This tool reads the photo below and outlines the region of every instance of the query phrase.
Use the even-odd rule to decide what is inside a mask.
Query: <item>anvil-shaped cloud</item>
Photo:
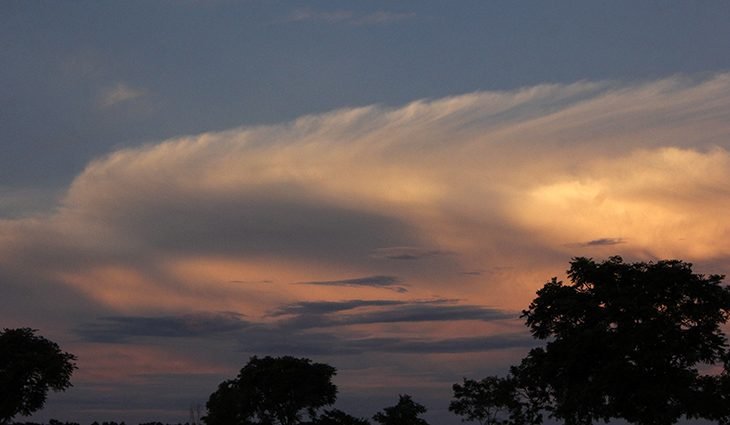
[[[210,338],[210,345],[232,337],[229,352],[261,353],[286,351],[308,355],[345,353],[362,357],[358,364],[378,364],[374,352],[401,353],[397,363],[406,367],[414,353],[470,353],[528,346],[504,312],[523,309],[541,284],[564,269],[572,255],[623,255],[632,259],[679,257],[726,273],[730,248],[730,196],[730,74],[701,79],[677,77],[643,83],[583,82],[567,85],[542,85],[509,92],[479,92],[441,99],[417,101],[401,107],[368,106],[303,117],[293,122],[187,136],[114,152],[93,162],[73,181],[60,205],[48,214],[0,220],[0,278],[7,283],[0,303],[9,323],[52,329],[61,341],[84,336],[83,351],[93,344],[152,345],[163,352],[173,340]],[[210,356],[196,344],[196,358],[240,368],[241,356],[225,355],[220,345]],[[54,310],[52,324],[30,314],[36,308]],[[463,356],[456,367],[437,361],[438,367],[463,372]],[[436,299],[464,300],[442,305],[421,302]],[[432,367],[426,355],[418,360]]]

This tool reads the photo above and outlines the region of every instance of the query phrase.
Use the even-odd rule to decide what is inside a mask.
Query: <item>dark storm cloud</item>
[[[87,323],[77,328],[76,333],[86,340],[97,342],[125,342],[133,338],[142,337],[204,337],[244,330],[249,325],[240,314],[229,312],[210,312],[171,316],[147,317],[123,316],[103,317],[92,323]]]
[[[339,286],[348,287],[366,287],[383,288],[392,290],[403,293],[407,292],[407,289],[401,284],[402,280],[395,276],[375,275],[366,277],[328,281],[318,281],[296,282],[296,284],[301,285]]]

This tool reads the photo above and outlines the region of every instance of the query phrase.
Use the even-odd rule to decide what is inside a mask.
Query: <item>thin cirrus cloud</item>
[[[125,83],[121,82],[102,90],[98,102],[100,107],[107,108],[123,103],[129,102],[147,95],[147,91],[137,88],[135,88]]]
[[[300,8],[291,12],[283,21],[288,23],[295,22],[307,22],[342,23],[352,25],[383,25],[414,18],[416,14],[412,12],[403,12],[379,11],[367,13],[360,13],[350,10],[336,10],[332,11],[316,10],[309,8]]]

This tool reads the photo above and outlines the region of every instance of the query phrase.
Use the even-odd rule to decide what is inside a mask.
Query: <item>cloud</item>
[[[396,353],[426,355],[431,354],[454,353],[481,353],[518,348],[527,348],[535,346],[535,342],[527,332],[511,334],[471,337],[449,338],[433,340],[400,337],[396,338],[349,338],[327,333],[312,333],[289,335],[284,337],[274,334],[258,334],[263,338],[247,338],[242,341],[242,346],[246,351],[307,356],[358,355],[365,353]]]
[[[331,23],[335,23],[345,21],[352,19],[354,12],[349,10],[327,11],[318,11],[308,8],[300,8],[290,13],[290,14],[285,20],[285,22],[320,21]]]
[[[349,287],[375,291],[385,288],[405,288],[404,284],[381,279],[398,275],[414,298],[438,295],[518,308],[528,302],[539,282],[565,268],[566,260],[599,243],[577,246],[574,241],[594,241],[597,234],[615,235],[600,243],[629,258],[675,257],[708,262],[730,255],[725,216],[729,201],[730,76],[723,74],[704,79],[677,77],[643,83],[583,82],[565,85],[547,84],[511,91],[473,93],[441,99],[416,101],[400,107],[371,106],[343,109],[270,126],[246,127],[182,137],[113,152],[90,163],[69,187],[57,207],[40,216],[0,220],[0,255],[5,267],[19,275],[43,262],[45,277],[122,311],[156,308],[157,299],[148,294],[170,294],[171,309],[202,302],[203,309],[262,312],[282,304],[287,294],[305,299],[341,299]],[[461,272],[485,270],[489,264],[511,264],[513,268],[503,272],[465,275]],[[235,280],[272,280],[270,285],[235,285]],[[365,276],[361,278],[322,281],[319,276]],[[319,285],[291,285],[286,282],[315,282]],[[251,303],[251,292],[266,302]],[[606,245],[609,239],[632,242]]]
[[[364,307],[400,306],[408,303],[407,301],[389,300],[347,300],[345,301],[304,301],[282,306],[270,314],[275,317],[278,316],[294,314],[298,316],[311,315],[322,315],[330,313],[334,313]]]
[[[426,258],[447,255],[451,255],[452,253],[442,250],[416,247],[388,247],[386,248],[379,248],[373,251],[371,255],[374,258],[393,260],[418,260]]]
[[[415,18],[417,15],[413,12],[399,12],[377,11],[372,13],[362,15],[358,18],[353,20],[354,23],[360,25],[379,25],[388,24],[405,20],[409,20]]]
[[[383,25],[410,19],[415,18],[416,14],[412,12],[403,12],[377,11],[369,13],[360,13],[350,10],[342,10],[328,11],[316,10],[309,8],[301,8],[293,11],[282,22],[310,22],[339,23],[344,23],[352,25]]]
[[[455,300],[437,299],[433,300],[400,301],[394,300],[354,300],[322,302],[301,302],[285,305],[271,313],[271,317],[289,316],[281,325],[291,328],[303,329],[385,323],[419,323],[428,322],[474,320],[489,322],[503,320],[513,320],[519,315],[514,312],[508,312],[482,306],[458,304]]]
[[[77,329],[77,333],[87,341],[104,342],[123,342],[133,338],[146,337],[164,337],[168,338],[195,337],[209,337],[241,330],[249,325],[240,314],[228,312],[209,313],[197,313],[172,316],[144,317],[123,316],[111,317],[103,317],[94,322],[84,324]]]
[[[302,285],[337,286],[348,287],[366,287],[383,288],[392,290],[403,293],[407,292],[407,289],[401,284],[402,280],[400,278],[393,276],[375,275],[364,277],[339,280],[325,281],[314,281],[298,282],[295,284]]]
[[[599,246],[611,246],[626,243],[625,239],[621,238],[600,238],[581,243],[579,245],[584,247]]]
[[[145,90],[134,88],[124,83],[120,82],[113,86],[107,88],[102,91],[99,97],[99,105],[103,108],[108,108],[118,104],[128,102],[143,97],[148,93]]]
[[[234,374],[244,354],[291,354],[335,356],[348,368],[375,367],[397,361],[412,368],[459,376],[468,364],[509,364],[513,353],[527,348],[532,340],[513,316],[527,305],[542,284],[565,269],[570,257],[603,252],[633,260],[679,258],[693,262],[701,273],[730,273],[730,236],[730,74],[702,78],[676,77],[638,83],[596,82],[539,85],[511,91],[479,92],[438,99],[426,99],[395,107],[376,105],[342,109],[277,124],[183,136],[111,152],[89,163],[52,207],[29,214],[6,214],[0,221],[0,306],[8,326],[30,324],[53,331],[49,336],[63,345],[76,344],[93,371],[84,382],[109,382],[108,376],[134,377],[169,370],[168,358],[182,349],[195,354],[173,373],[201,364],[199,370],[210,371],[210,363]],[[28,201],[23,196],[2,204],[6,210],[21,211]],[[117,370],[127,357],[134,360],[134,370]],[[114,365],[97,366],[115,352]],[[390,377],[381,371],[374,381]]]

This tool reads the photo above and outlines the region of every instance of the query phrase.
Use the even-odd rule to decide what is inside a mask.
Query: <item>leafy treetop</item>
[[[43,337],[36,335],[36,330],[28,328],[10,329],[5,328],[0,334],[0,424],[5,424],[18,414],[26,416],[43,407],[45,403],[49,389],[55,391],[63,391],[71,386],[70,379],[73,372],[76,368],[74,355],[62,351],[57,344]]]
[[[670,425],[683,416],[730,423],[730,354],[722,326],[730,316],[730,288],[721,284],[723,276],[692,273],[692,264],[677,260],[625,263],[621,257],[612,257],[602,263],[586,258],[574,258],[567,273],[572,284],[566,285],[554,278],[537,292],[537,297],[522,314],[534,337],[547,342],[545,346],[531,350],[518,366],[512,367],[507,378],[497,378],[460,393],[455,392],[457,402],[452,409],[466,418],[492,424],[541,423],[543,411],[569,425],[621,418],[640,425]],[[724,368],[721,374],[702,374],[709,366]],[[490,413],[497,407],[504,413],[498,419]],[[505,401],[504,391],[510,391],[512,401]],[[486,390],[487,396],[477,394]]]
[[[428,422],[418,416],[428,411],[424,406],[412,400],[411,396],[407,395],[400,395],[398,403],[393,406],[384,408],[382,412],[376,413],[373,417],[374,420],[382,425],[428,425]]]
[[[210,397],[207,404],[208,414],[203,419],[207,425],[248,425],[252,424],[271,425],[293,425],[301,423],[305,412],[310,419],[315,419],[320,408],[333,404],[336,398],[337,388],[331,381],[336,372],[335,367],[319,363],[313,363],[308,359],[287,356],[274,358],[270,357],[259,358],[254,356],[241,370],[236,379],[224,381]]]

